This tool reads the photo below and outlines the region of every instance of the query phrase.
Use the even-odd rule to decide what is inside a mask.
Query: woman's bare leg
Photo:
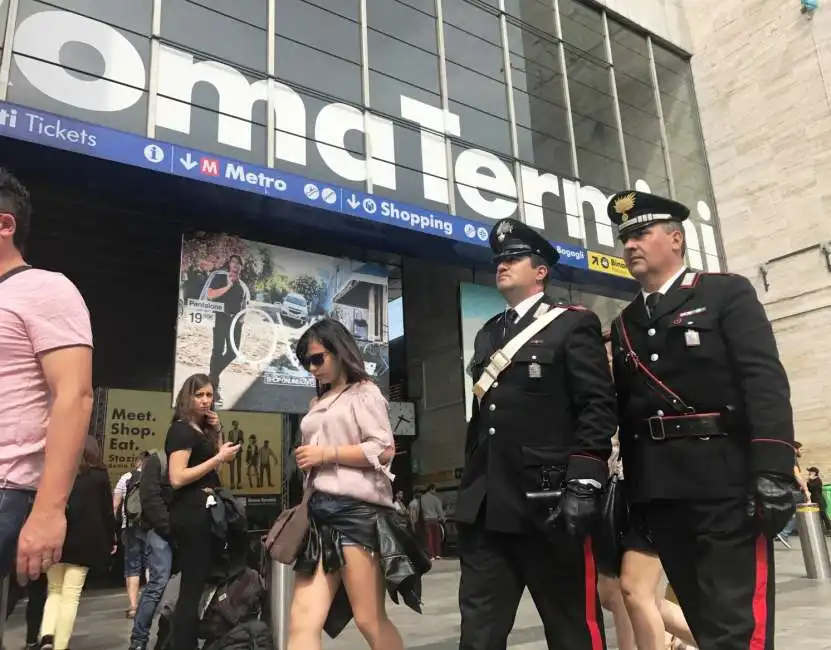
[[[341,581],[340,574],[324,574],[321,561],[313,577],[296,572],[294,590],[290,612],[289,631],[287,650],[321,650],[323,629],[330,607]]]
[[[602,575],[598,575],[598,592],[601,603],[604,608],[611,612],[614,621],[618,650],[636,650],[634,631],[623,600],[619,579]]]
[[[681,608],[677,605],[665,599],[661,599],[658,604],[660,613],[666,630],[679,639],[688,645],[695,646],[696,644]]]
[[[344,547],[345,566],[343,570],[343,581],[352,609],[356,625],[370,646],[371,650],[404,650],[402,639],[397,629],[388,617],[385,608],[385,599],[386,595],[383,574],[378,558],[361,547],[353,546]]]
[[[660,561],[656,556],[638,551],[631,550],[624,553],[622,566],[621,585],[624,602],[630,618],[634,632],[638,650],[665,650],[665,627],[656,600],[656,594],[662,573]]]

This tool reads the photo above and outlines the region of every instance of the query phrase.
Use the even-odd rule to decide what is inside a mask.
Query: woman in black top
[[[208,495],[206,490],[220,486],[219,466],[236,458],[240,445],[227,442],[220,445],[221,425],[218,416],[213,410],[214,390],[209,377],[203,374],[196,374],[187,379],[178,393],[173,420],[166,437],[165,448],[168,458],[168,472],[174,495],[169,508],[173,540],[181,573],[180,592],[173,618],[173,650],[195,650],[197,643],[200,598],[211,574],[214,551],[210,526],[210,515],[206,505]]]

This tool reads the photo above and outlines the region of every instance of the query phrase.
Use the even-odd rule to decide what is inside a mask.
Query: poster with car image
[[[192,373],[206,373],[214,382],[217,410],[305,413],[314,394],[314,380],[294,353],[295,344],[311,324],[327,316],[341,321],[356,339],[369,374],[386,395],[389,383],[388,328],[388,273],[382,265],[332,257],[246,240],[233,235],[198,232],[183,236],[181,260],[173,395]]]

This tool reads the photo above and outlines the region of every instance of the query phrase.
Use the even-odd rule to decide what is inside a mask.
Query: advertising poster
[[[505,301],[496,288],[468,283],[460,283],[460,304],[464,374],[466,420],[469,421],[472,415],[473,384],[471,372],[471,364],[474,351],[474,345],[476,334],[486,321],[505,309]]]
[[[336,258],[245,240],[228,234],[193,233],[183,237],[181,263],[174,384],[174,393],[191,374],[204,373],[213,378],[218,410],[305,413],[314,394],[314,378],[302,368],[293,348],[308,325],[328,316],[342,322],[358,341],[368,372],[386,395],[389,384],[388,321],[387,308],[388,294],[386,269],[380,265]]]
[[[134,470],[137,456],[143,451],[163,450],[166,435],[172,419],[173,411],[169,394],[162,392],[110,389],[107,393],[107,409],[104,434],[104,458],[113,486],[124,473]],[[220,473],[223,486],[232,489],[237,496],[258,496],[279,494],[281,490],[282,462],[282,416],[268,413],[232,412],[221,413],[225,439],[242,444],[240,452],[233,463],[223,465]]]

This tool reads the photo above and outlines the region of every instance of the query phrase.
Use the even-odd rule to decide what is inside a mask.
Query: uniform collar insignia
[[[697,282],[698,277],[698,273],[692,272],[687,272],[684,276],[682,281],[680,285],[681,288],[688,289],[694,287]]]

